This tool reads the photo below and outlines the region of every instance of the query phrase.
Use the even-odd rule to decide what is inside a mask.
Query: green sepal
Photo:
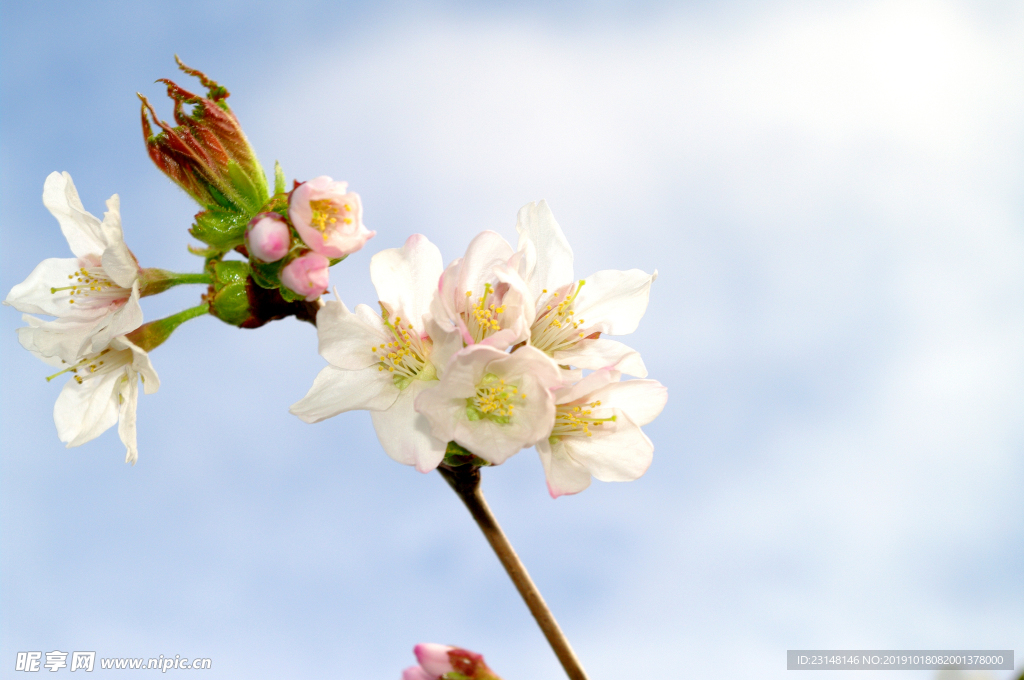
[[[305,296],[294,292],[282,285],[278,289],[281,296],[286,302],[296,302],[305,301]]]
[[[227,251],[244,242],[245,231],[250,218],[241,213],[218,209],[210,209],[196,214],[195,222],[189,231],[192,236],[198,240],[221,251]]]
[[[490,463],[469,451],[454,441],[450,441],[447,445],[443,463],[451,467],[457,467],[465,465],[471,465],[479,467],[490,465]]]
[[[339,263],[348,257],[348,255],[346,254],[339,258],[329,258],[329,266],[332,267]]]
[[[255,283],[262,288],[267,289],[272,289],[280,287],[280,273],[287,261],[286,257],[275,262],[269,263],[264,263],[250,259],[251,275]]]
[[[274,175],[274,190],[275,194],[282,194],[286,193],[286,179],[282,168],[279,162],[275,160]]]

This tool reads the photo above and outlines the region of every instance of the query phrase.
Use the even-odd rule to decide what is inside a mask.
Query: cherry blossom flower
[[[280,280],[283,285],[292,291],[304,297],[306,301],[312,301],[317,299],[327,290],[329,283],[329,260],[324,256],[314,252],[310,252],[291,261],[281,271]]]
[[[347,182],[334,182],[329,176],[321,176],[300,185],[292,192],[289,205],[289,216],[299,235],[312,250],[329,258],[341,258],[362,248],[366,241],[374,236],[375,232],[367,230],[362,222],[362,209],[359,195],[353,192],[347,192]]]
[[[519,233],[518,256],[519,271],[536,301],[536,310],[530,331],[530,344],[554,358],[558,364],[593,370],[608,367],[639,377],[646,377],[647,371],[638,353],[620,342],[601,338],[600,334],[621,335],[634,332],[647,308],[650,286],[657,276],[635,269],[626,271],[603,270],[578,281],[574,279],[572,250],[544,200],[524,206],[519,212],[516,227]]]
[[[467,450],[490,463],[497,465],[524,448],[528,448],[548,436],[554,423],[555,405],[551,390],[561,385],[562,375],[558,366],[542,352],[529,346],[523,346],[510,354],[485,344],[475,344],[462,349],[450,359],[439,382],[425,390],[416,398],[415,409],[429,420],[431,434],[440,441],[454,441]]]
[[[291,232],[285,219],[276,213],[260,213],[251,220],[246,230],[245,236],[246,244],[249,254],[258,260],[267,263],[276,262],[286,255],[291,245]]]
[[[507,242],[495,232],[484,231],[471,241],[464,257],[456,260],[447,267],[437,285],[438,293],[431,310],[440,327],[447,331],[458,331],[466,346],[478,343],[504,349],[527,339],[534,315],[534,302],[523,280],[510,262],[515,253]]]
[[[602,481],[631,481],[641,477],[652,461],[653,445],[640,428],[653,420],[662,410],[667,400],[667,389],[655,380],[633,380],[620,382],[621,372],[603,368],[587,376],[574,385],[561,388],[555,392],[556,408],[555,423],[548,437],[538,442],[536,447],[544,467],[551,497],[577,493],[588,487],[592,476]]]
[[[141,326],[143,319],[140,303],[140,269],[134,256],[124,243],[119,211],[119,197],[115,194],[106,203],[107,211],[102,222],[85,210],[69,173],[54,173],[49,174],[44,184],[43,203],[57,219],[75,258],[47,258],[35,268],[26,280],[11,290],[4,303],[24,312],[57,317],[53,320],[35,324],[24,331],[36,336],[31,343],[42,356],[56,356],[70,363],[83,355],[99,351],[116,338]]]
[[[340,300],[327,302],[318,313],[317,320],[320,353],[330,364],[321,371],[307,395],[291,407],[291,412],[306,422],[314,423],[350,410],[369,409],[381,445],[390,457],[403,464],[414,465],[422,472],[434,470],[443,458],[448,440],[439,440],[431,436],[427,420],[413,409],[418,395],[431,384],[435,384],[448,358],[462,346],[456,335],[440,333],[433,324],[429,312],[430,303],[442,266],[440,251],[424,236],[415,233],[401,248],[381,251],[370,260],[371,278],[377,291],[383,316],[364,305],[358,305],[353,313]],[[444,339],[435,344],[435,336]]]
[[[86,353],[70,361],[44,354],[36,343],[42,336],[52,332],[45,329],[46,323],[26,313],[22,318],[29,326],[18,329],[19,340],[23,346],[49,365],[63,369],[46,379],[50,380],[66,373],[72,374],[57,399],[54,410],[54,419],[60,439],[68,448],[78,446],[95,438],[117,423],[119,435],[127,450],[125,462],[134,465],[138,457],[136,427],[136,417],[139,379],[142,380],[145,393],[150,395],[158,390],[160,382],[146,352],[123,336],[114,337],[98,351]]]

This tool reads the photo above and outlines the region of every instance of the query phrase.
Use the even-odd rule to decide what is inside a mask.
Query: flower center
[[[567,405],[560,405],[556,406],[555,424],[550,437],[577,436],[594,436],[590,428],[601,428],[605,422],[615,422],[616,416],[605,418],[592,418],[593,409],[602,406],[599,400],[587,404]]]
[[[116,284],[106,275],[102,267],[82,267],[67,277],[74,282],[65,287],[51,287],[50,292],[54,294],[65,291],[69,291],[68,304],[81,304],[84,297],[106,303],[130,297],[131,291]]]
[[[340,205],[328,199],[310,200],[310,206],[312,210],[312,215],[310,221],[311,226],[322,233],[325,243],[329,238],[329,230],[340,221],[347,225],[353,224],[353,206],[348,201]]]
[[[131,349],[115,350],[107,348],[99,352],[88,355],[75,364],[46,378],[47,382],[67,372],[74,374],[74,379],[80,384],[92,377],[117,370],[132,363],[132,353]]]
[[[436,375],[436,371],[428,359],[431,347],[429,340],[424,340],[414,329],[412,324],[402,325],[401,317],[395,317],[393,324],[386,316],[383,320],[391,335],[393,340],[370,348],[377,360],[378,370],[391,372],[396,386],[403,390],[413,379],[433,379]]]
[[[571,285],[563,291],[556,291],[540,304],[536,319],[531,328],[531,337],[530,344],[550,355],[556,351],[568,348],[583,338],[586,334],[578,329],[585,323],[584,319],[575,319],[573,304],[585,282],[581,280],[576,284]],[[546,289],[541,293],[547,293]]]
[[[477,387],[476,393],[467,399],[466,413],[469,420],[473,421],[485,418],[500,424],[508,424],[514,414],[515,404],[524,402],[527,396],[514,385],[510,385],[494,374],[488,373]]]
[[[500,300],[491,283],[485,283],[484,292],[477,300],[476,304],[470,307],[464,315],[470,335],[474,338],[474,342],[479,342],[502,328],[500,317],[505,312],[505,307],[500,304]],[[472,297],[472,292],[467,290],[465,294],[468,302]]]

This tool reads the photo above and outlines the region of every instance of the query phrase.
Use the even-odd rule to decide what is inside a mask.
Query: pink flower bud
[[[357,193],[347,192],[347,183],[333,181],[330,177],[321,176],[300,185],[292,192],[289,204],[289,216],[299,235],[313,251],[330,258],[340,258],[358,250],[376,233],[366,229],[361,220],[362,216],[361,202]]]
[[[291,243],[291,232],[284,218],[275,213],[260,213],[250,221],[245,234],[247,248],[251,256],[263,262],[274,262],[282,258],[289,250]]]
[[[401,680],[437,680],[437,678],[429,674],[419,666],[406,668],[403,672]]]
[[[329,262],[327,258],[317,253],[309,253],[297,258],[288,263],[281,272],[280,280],[283,285],[295,293],[305,296],[306,302],[315,300],[326,291],[329,283]]]
[[[449,652],[457,648],[450,646],[432,643],[420,643],[413,648],[418,661],[426,673],[434,677],[438,677],[453,671],[454,669],[449,658]]]

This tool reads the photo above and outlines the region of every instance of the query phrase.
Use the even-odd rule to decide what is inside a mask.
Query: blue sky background
[[[142,145],[137,90],[170,117],[157,77],[175,77],[173,54],[228,86],[235,111],[266,167],[279,159],[290,181],[328,174],[360,192],[374,240],[331,272],[346,303],[374,303],[368,258],[420,231],[453,260],[483,228],[514,238],[515,211],[526,202],[546,197],[574,249],[578,276],[605,268],[659,270],[647,316],[629,342],[670,392],[668,407],[647,430],[656,447],[654,465],[637,483],[594,485],[579,496],[551,500],[533,450],[485,473],[486,495],[594,680],[640,677],[783,677],[786,648],[1011,648],[1024,657],[1024,16],[1019,2],[913,2],[472,3],[42,2],[0,4],[0,285],[6,293],[43,258],[69,256],[56,222],[40,203],[43,180],[54,169],[71,172],[87,209],[101,216],[105,198],[120,193],[127,242],[144,265],[189,272],[201,264],[185,250],[194,205],[152,166]],[[446,642],[480,651],[506,680],[562,678],[556,660],[467,514],[441,479],[395,464],[380,451],[366,413],[351,413],[311,427],[287,413],[322,366],[313,327],[290,320],[243,332],[206,317],[189,323],[152,355],[162,389],[139,400],[139,464],[128,468],[116,430],[71,451],[58,442],[50,414],[60,387],[16,341],[19,313],[1,313],[0,665],[13,665],[16,651],[93,650],[101,657],[210,656],[215,678],[397,678],[418,641]],[[199,288],[145,299],[147,320],[196,304]]]

